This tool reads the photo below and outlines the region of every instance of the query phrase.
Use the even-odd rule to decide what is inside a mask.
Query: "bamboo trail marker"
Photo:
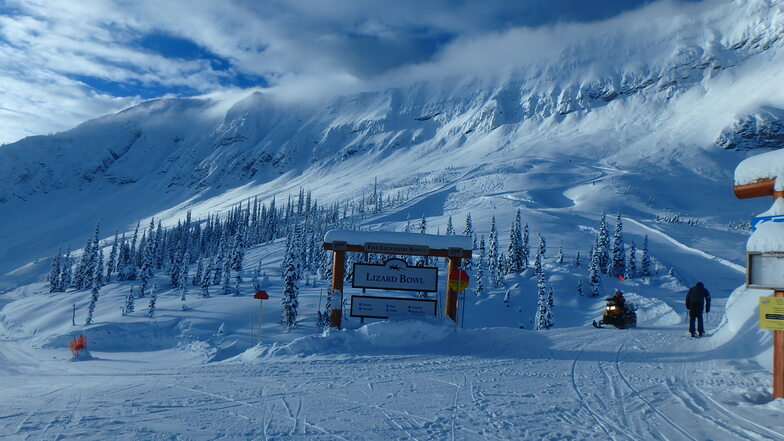
[[[260,290],[254,295],[254,299],[259,299],[258,327],[257,340],[257,345],[260,343],[261,339],[262,315],[263,300],[269,299],[269,295],[264,291]]]

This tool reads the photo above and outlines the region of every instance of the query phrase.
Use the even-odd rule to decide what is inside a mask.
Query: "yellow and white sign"
[[[780,297],[759,297],[759,314],[760,328],[771,330],[784,331],[784,298]]]

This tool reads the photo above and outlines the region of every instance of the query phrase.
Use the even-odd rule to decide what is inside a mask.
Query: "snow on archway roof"
[[[784,176],[784,149],[760,154],[746,159],[737,166],[735,171],[734,182],[735,185],[744,185],[753,183],[759,179],[771,178],[775,178],[779,176]],[[777,182],[776,187],[780,186]],[[777,191],[782,189],[776,188]]]
[[[343,241],[350,245],[357,245],[361,246],[367,243],[379,243],[400,244],[420,246],[426,246],[432,249],[439,249],[460,248],[466,250],[472,250],[472,240],[470,237],[461,235],[435,235],[415,233],[408,233],[384,231],[364,231],[342,230],[330,230],[324,235],[324,243],[332,243],[336,241]]]

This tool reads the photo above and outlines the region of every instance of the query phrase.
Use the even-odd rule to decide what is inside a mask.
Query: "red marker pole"
[[[262,314],[263,300],[269,299],[268,294],[262,290],[257,292],[254,296],[255,299],[259,299],[260,303],[259,302],[258,324],[257,345],[260,344],[261,338]]]

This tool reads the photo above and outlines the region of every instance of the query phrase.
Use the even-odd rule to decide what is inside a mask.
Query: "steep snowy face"
[[[324,201],[346,198],[375,178],[394,189],[414,179],[475,179],[478,174],[538,177],[546,183],[556,175],[586,176],[612,168],[622,174],[613,185],[624,187],[623,194],[645,194],[639,199],[665,201],[673,207],[686,206],[691,195],[676,191],[688,182],[707,182],[704,192],[720,193],[731,181],[732,167],[748,153],[727,151],[777,147],[781,139],[784,102],[784,4],[775,0],[715,1],[699,2],[674,11],[660,5],[597,23],[511,30],[491,37],[489,43],[520,49],[504,52],[502,61],[482,57],[489,41],[464,43],[465,59],[445,51],[440,62],[412,66],[353,95],[295,101],[285,100],[272,92],[254,93],[222,112],[222,104],[208,99],[165,99],[152,101],[83,124],[67,132],[28,138],[0,149],[0,243],[10,244],[0,252],[0,260],[32,258],[58,245],[41,237],[35,245],[18,238],[28,229],[47,222],[39,207],[48,205],[73,212],[59,226],[63,233],[101,218],[109,230],[123,229],[138,219],[209,197],[225,200],[211,206],[218,209],[253,195],[268,196],[305,185]],[[474,200],[499,191],[490,183],[504,180],[490,177],[477,186],[473,181],[457,190],[476,192]],[[607,190],[599,185],[568,190],[582,201]],[[572,203],[561,197],[538,202],[533,192],[530,199],[547,207],[565,207]],[[95,204],[121,204],[117,209],[100,211]],[[24,242],[27,252],[9,249]],[[542,160],[554,165],[543,173]],[[548,41],[547,51],[536,45]]]
[[[438,80],[418,81],[411,85],[314,102],[285,103],[273,96],[256,93],[239,102],[220,120],[207,100],[159,100],[86,123],[70,131],[46,137],[32,137],[0,149],[0,174],[9,184],[0,190],[0,201],[63,188],[81,188],[94,185],[130,185],[142,179],[154,181],[156,189],[233,187],[250,181],[268,182],[285,173],[300,174],[313,167],[326,167],[358,157],[377,160],[414,148],[420,157],[465,150],[488,155],[509,144],[519,153],[588,144],[595,148],[585,150],[588,156],[604,157],[620,154],[634,162],[642,156],[628,147],[658,129],[686,132],[680,141],[703,148],[713,142],[729,150],[777,147],[783,138],[782,120],[784,100],[779,89],[784,18],[780,2],[758,0],[749,2],[711,2],[694,7],[694,15],[653,14],[624,16],[599,25],[564,26],[542,31],[544,38],[558,37],[563,41],[547,54],[521,58],[521,65],[493,73],[457,78],[446,73]],[[642,143],[641,150],[667,141],[656,135]],[[689,128],[682,124],[687,117],[694,124]]]

